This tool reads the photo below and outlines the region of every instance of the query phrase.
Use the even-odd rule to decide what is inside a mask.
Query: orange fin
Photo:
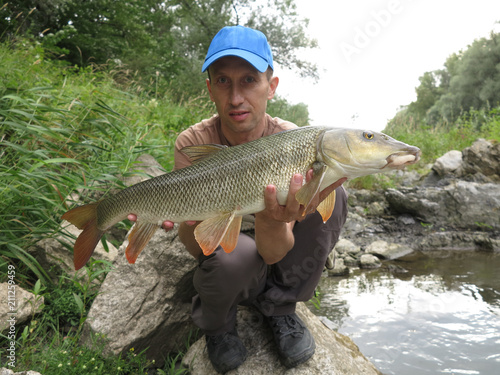
[[[321,215],[324,223],[326,223],[331,216],[333,212],[335,206],[336,198],[336,192],[335,190],[331,193],[318,205],[317,210]]]
[[[187,146],[179,150],[183,153],[189,157],[192,163],[194,163],[207,157],[218,152],[223,149],[227,147],[227,146],[216,144],[204,144],[202,145]]]
[[[220,244],[226,253],[229,253],[233,251],[237,244],[241,227],[242,216],[235,216],[227,229],[226,233],[223,238],[221,244]]]
[[[194,234],[197,241],[203,251],[204,255],[209,255],[216,249],[223,240],[230,227],[231,223],[235,217],[235,212],[225,213],[202,221],[195,229]],[[225,245],[229,249],[233,241],[228,239]],[[241,223],[241,219],[239,219],[239,223]],[[232,228],[230,232],[234,231]]]
[[[74,247],[74,264],[75,270],[78,270],[84,266],[90,258],[94,250],[105,231],[98,229],[97,224],[97,210],[98,202],[74,208],[66,212],[62,217],[62,219],[67,220],[78,228],[83,230],[75,242]]]
[[[308,208],[309,205],[314,196],[319,192],[320,186],[325,174],[327,167],[325,164],[315,163],[314,167],[313,165],[314,171],[313,178],[308,182],[302,186],[296,194],[296,200],[306,208]]]
[[[138,220],[128,238],[129,242],[125,252],[126,257],[129,263],[134,264],[136,260],[140,253],[150,240],[156,231],[160,226],[155,224],[145,223],[141,223]]]

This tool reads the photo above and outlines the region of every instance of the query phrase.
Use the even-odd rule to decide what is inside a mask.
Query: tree
[[[450,74],[449,86],[446,91],[439,99],[431,109],[430,112],[435,118],[437,114],[446,121],[454,121],[461,113],[466,112],[472,109],[479,109],[500,104],[500,44],[499,34],[492,33],[490,38],[482,38],[473,42],[467,50],[447,61],[447,67]]]
[[[267,35],[278,63],[297,71],[302,75],[317,78],[317,69],[315,65],[297,58],[297,50],[314,47],[316,42],[307,38],[305,32],[307,21],[298,16],[293,0],[268,0],[265,11],[261,3],[254,0],[131,0],[124,1],[104,0],[19,0],[14,6],[10,3],[1,8],[0,18],[1,36],[5,40],[26,33],[53,47],[60,57],[75,65],[104,64],[112,60],[127,69],[139,72],[138,77],[146,85],[154,81],[156,90],[159,81],[164,85],[162,89],[170,91],[179,99],[199,94],[204,85],[199,71],[211,39],[223,26],[240,24],[260,29]]]

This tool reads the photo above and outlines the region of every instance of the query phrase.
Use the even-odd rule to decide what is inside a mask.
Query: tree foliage
[[[472,110],[495,107],[500,104],[500,34],[492,32],[489,38],[482,38],[475,41],[464,50],[451,55],[446,61],[443,69],[425,73],[420,79],[420,85],[416,88],[417,100],[409,104],[406,110],[405,115],[417,121],[424,121],[430,124],[435,124],[439,122],[452,123],[460,117]]]
[[[199,94],[204,87],[204,80],[201,75],[200,68],[211,39],[223,26],[239,24],[259,29],[267,35],[273,50],[276,62],[309,77],[317,78],[317,68],[313,63],[299,59],[296,54],[300,49],[316,47],[316,42],[306,36],[307,21],[298,15],[294,0],[268,0],[267,4],[254,0],[128,0],[124,1],[104,0],[20,0],[7,3],[0,9],[0,37],[4,40],[29,35],[53,50],[54,54],[74,65],[102,64],[111,63],[125,70],[138,73],[136,79],[150,90],[158,90],[158,84],[179,100]]]

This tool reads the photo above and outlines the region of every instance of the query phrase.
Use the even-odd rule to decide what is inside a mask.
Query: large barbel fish
[[[206,145],[186,147],[182,151],[194,161],[193,165],[138,183],[102,200],[69,210],[61,217],[83,230],[74,244],[74,265],[77,270],[85,265],[105,231],[132,213],[137,215],[137,221],[130,235],[126,255],[129,262],[134,263],[140,253],[164,220],[175,222],[192,221],[202,221],[195,229],[195,238],[205,254],[210,254],[220,245],[228,253],[236,246],[243,215],[257,213],[265,208],[264,192],[267,185],[276,185],[279,204],[285,204],[292,175],[299,173],[305,175],[312,167],[314,176],[296,194],[297,201],[307,207],[315,194],[343,177],[351,178],[402,168],[419,160],[421,152],[418,148],[398,141],[382,133],[351,129],[310,126],[286,131],[233,147]],[[326,223],[331,214],[335,203],[335,194],[331,193],[317,208]]]

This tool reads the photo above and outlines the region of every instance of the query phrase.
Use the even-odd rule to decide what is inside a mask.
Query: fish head
[[[421,154],[421,149],[396,140],[385,134],[379,132],[353,129],[333,128],[325,131],[319,145],[319,150],[320,156],[329,167],[335,169],[345,177],[351,178],[398,169],[403,169],[405,166],[416,163],[420,158]]]

